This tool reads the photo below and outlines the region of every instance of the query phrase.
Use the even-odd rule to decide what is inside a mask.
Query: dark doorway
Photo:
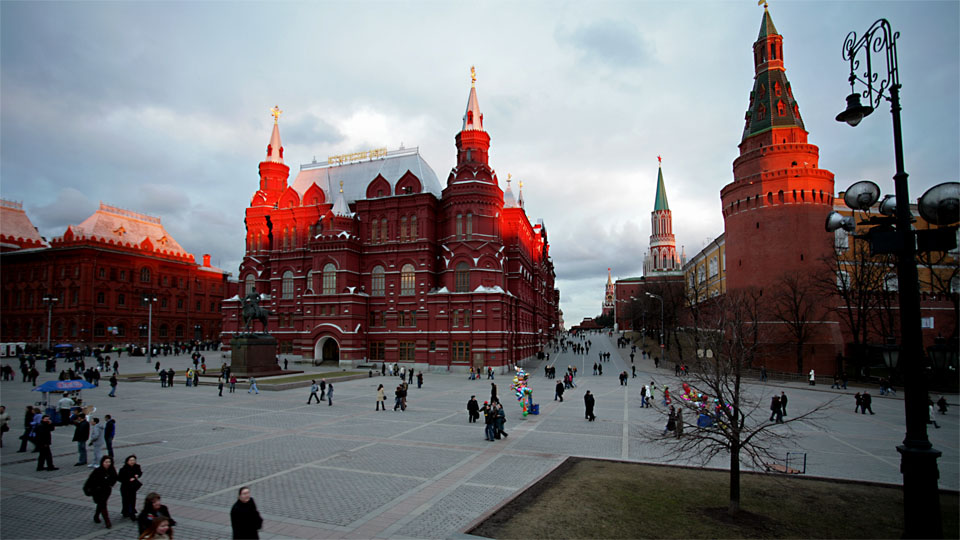
[[[323,343],[321,362],[328,362],[328,361],[339,364],[339,348],[337,343],[333,338],[329,338]]]

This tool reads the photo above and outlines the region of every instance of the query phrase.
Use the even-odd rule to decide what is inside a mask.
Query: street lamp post
[[[854,31],[848,34],[843,43],[843,58],[850,62],[850,76],[851,93],[847,98],[847,109],[837,116],[837,120],[855,126],[885,99],[891,103],[896,171],[894,176],[896,204],[895,217],[898,278],[901,336],[901,355],[904,378],[906,437],[897,449],[901,456],[901,472],[903,476],[904,511],[904,538],[938,538],[943,537],[938,487],[939,470],[936,462],[942,453],[934,449],[927,436],[928,394],[922,370],[923,353],[920,315],[920,299],[916,255],[916,236],[911,226],[912,218],[907,177],[904,166],[901,129],[898,64],[895,44],[900,33],[893,32],[888,20],[880,19],[873,23],[861,38]],[[885,55],[887,65],[886,73],[874,71],[871,55],[875,53]],[[866,87],[860,94],[854,89],[858,81]],[[862,62],[856,57],[865,57],[865,71],[858,74]],[[868,105],[860,105],[860,96],[868,99]]]
[[[58,298],[53,296],[46,295],[42,297],[42,302],[47,306],[48,312],[47,332],[46,339],[46,350],[50,352],[51,342],[51,334],[52,312],[52,308],[59,300]]]
[[[664,307],[663,300],[662,296],[661,296],[647,292],[645,294],[650,297],[656,299],[660,301],[661,311],[661,320],[659,340],[661,349],[664,349]]]
[[[147,325],[148,341],[146,360],[147,364],[151,363],[152,357],[152,304],[157,301],[157,297],[150,295],[145,295],[144,299],[148,304],[148,321]]]

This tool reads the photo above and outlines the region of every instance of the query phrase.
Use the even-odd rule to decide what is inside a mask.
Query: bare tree
[[[842,242],[838,236],[833,251],[823,260],[825,271],[816,277],[823,296],[830,301],[829,309],[835,312],[847,327],[856,350],[858,364],[863,365],[866,361],[866,346],[872,325],[872,318],[878,314],[878,303],[888,269],[888,265],[876,262],[871,255],[868,243],[863,241],[849,241],[847,237],[843,237]]]
[[[772,311],[775,318],[784,324],[795,347],[796,368],[798,373],[803,373],[803,348],[811,339],[818,323],[824,313],[822,297],[817,293],[819,289],[813,282],[813,278],[797,273],[788,273],[781,277],[776,288],[778,292],[773,300]]]
[[[732,292],[712,301],[716,303],[715,331],[702,333],[703,342],[712,351],[712,356],[700,358],[689,380],[694,399],[682,399],[678,394],[673,396],[673,402],[686,412],[682,423],[683,435],[678,437],[658,437],[672,446],[672,461],[696,457],[705,463],[723,452],[729,455],[729,499],[728,512],[733,515],[739,512],[741,496],[740,481],[741,463],[746,463],[761,471],[775,459],[772,450],[794,436],[784,425],[801,422],[813,422],[827,403],[778,423],[769,420],[760,397],[743,387],[743,372],[751,365],[759,345],[757,329],[761,308],[759,291],[753,290]],[[706,422],[697,422],[702,415]]]
[[[950,251],[922,251],[918,253],[918,261],[924,271],[920,273],[921,286],[939,297],[949,298],[953,305],[954,315],[954,327],[951,334],[956,337],[960,328],[960,291],[958,285],[960,281],[960,264],[958,264],[958,249]]]

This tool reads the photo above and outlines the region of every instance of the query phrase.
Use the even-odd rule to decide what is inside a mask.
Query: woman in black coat
[[[120,486],[120,491],[122,498],[122,515],[136,521],[137,517],[136,504],[136,495],[142,484],[139,479],[142,475],[142,471],[137,461],[136,455],[130,455],[125,460],[124,464],[118,472],[118,479]]]
[[[94,516],[94,522],[99,523],[101,515],[107,529],[112,527],[107,508],[107,502],[112,492],[112,487],[117,481],[117,473],[113,465],[113,460],[107,454],[101,458],[99,466],[93,470],[84,485],[83,490],[85,495],[91,496],[96,504],[96,508]]]
[[[159,517],[165,518],[169,521],[170,531],[169,533],[172,537],[173,532],[172,528],[176,525],[176,521],[171,518],[168,508],[161,504],[161,496],[154,492],[150,492],[145,498],[143,509],[137,519],[138,523],[139,533],[142,534],[152,526],[155,519]]]
[[[233,536],[234,539],[259,539],[258,532],[262,527],[263,521],[252,498],[249,487],[244,486],[240,488],[238,495],[238,499],[233,506],[230,513]]]

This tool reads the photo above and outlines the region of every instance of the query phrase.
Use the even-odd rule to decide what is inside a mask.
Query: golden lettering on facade
[[[373,159],[387,156],[387,148],[380,148],[359,152],[329,156],[327,159],[328,164],[336,164],[341,165],[343,164],[366,159]]]

